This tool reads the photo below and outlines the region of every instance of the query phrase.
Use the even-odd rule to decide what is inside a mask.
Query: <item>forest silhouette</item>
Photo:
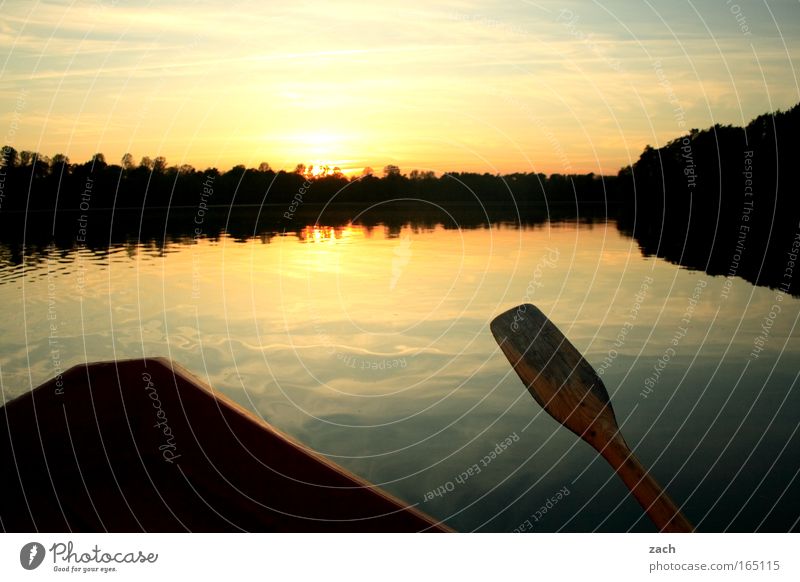
[[[308,224],[339,226],[352,222],[371,227],[382,225],[395,234],[406,224],[416,228],[475,228],[504,222],[526,227],[550,220],[615,220],[621,232],[636,239],[644,255],[653,255],[687,267],[778,288],[796,295],[800,290],[800,273],[793,278],[794,261],[800,244],[800,207],[789,165],[798,158],[799,104],[788,110],[759,116],[744,127],[716,125],[704,130],[694,129],[659,148],[646,147],[636,163],[621,169],[616,176],[515,173],[502,175],[485,173],[409,171],[388,164],[378,176],[368,168],[359,176],[346,177],[338,168],[311,168],[299,163],[293,171],[273,170],[267,162],[254,169],[239,165],[226,171],[169,165],[163,157],[144,158],[137,164],[130,153],[114,164],[98,153],[85,163],[73,163],[64,155],[47,156],[6,146],[0,150],[0,250],[5,260],[13,264],[44,253],[51,244],[64,251],[83,245],[101,252],[116,243],[150,243],[157,247],[200,237],[216,238],[225,234],[244,240],[257,236],[265,240],[281,232],[298,232]]]

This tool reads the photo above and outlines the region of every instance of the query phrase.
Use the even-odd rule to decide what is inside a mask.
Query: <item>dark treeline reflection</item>
[[[759,116],[744,128],[717,125],[704,131],[693,130],[658,149],[647,146],[638,161],[613,176],[520,173],[501,175],[452,172],[439,175],[414,170],[405,175],[397,166],[386,166],[380,178],[367,171],[360,176],[347,178],[336,168],[312,168],[299,164],[293,172],[275,171],[265,163],[250,169],[239,165],[223,173],[213,168],[199,171],[190,166],[169,166],[164,158],[145,158],[137,165],[128,153],[119,164],[108,164],[101,153],[85,163],[75,164],[63,155],[46,156],[5,146],[0,153],[0,252],[5,260],[16,265],[25,257],[34,260],[53,245],[64,252],[82,246],[103,254],[109,247],[142,242],[160,250],[171,244],[227,235],[239,240],[268,239],[283,232],[302,232],[306,225],[342,226],[352,222],[369,228],[381,225],[394,234],[407,224],[415,228],[481,228],[503,222],[525,227],[551,220],[616,220],[621,231],[637,240],[643,253],[706,272],[742,278],[797,294],[800,289],[800,275],[793,277],[793,257],[798,245],[799,202],[791,183],[790,163],[798,157],[796,141],[800,105],[788,111]]]
[[[267,245],[273,237],[288,234],[302,240],[308,226],[343,227],[352,224],[362,225],[368,232],[379,227],[389,236],[397,236],[405,226],[421,232],[440,227],[447,229],[469,229],[486,228],[490,225],[529,228],[551,221],[604,222],[608,217],[605,204],[586,204],[578,210],[574,204],[528,205],[512,208],[497,205],[455,204],[444,206],[421,203],[415,200],[396,200],[378,204],[304,204],[297,207],[290,220],[285,217],[286,205],[272,205],[237,207],[210,206],[203,209],[181,207],[138,210],[90,210],[86,213],[67,211],[30,214],[17,214],[17,220],[10,220],[11,212],[6,216],[0,231],[0,261],[14,265],[44,259],[54,248],[66,255],[79,248],[85,248],[102,257],[112,248],[143,246],[161,252],[176,244],[192,244],[197,238],[217,240],[224,236],[240,241],[259,240]]]

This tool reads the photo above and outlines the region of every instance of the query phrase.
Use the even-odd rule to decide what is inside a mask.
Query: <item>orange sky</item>
[[[136,157],[165,155],[169,163],[226,168],[238,163],[291,169],[298,163],[325,163],[353,171],[392,163],[408,170],[503,172],[523,171],[613,173],[636,158],[646,144],[659,145],[691,127],[706,127],[716,122],[740,124],[760,113],[789,106],[800,100],[796,70],[800,23],[795,2],[743,3],[737,14],[724,2],[699,1],[688,4],[662,1],[638,4],[614,0],[598,4],[517,0],[502,2],[340,2],[275,3],[271,2],[181,2],[155,8],[143,2],[15,3],[4,5],[0,36],[5,57],[0,74],[0,139],[16,148],[66,154],[74,161],[83,161],[99,150],[113,162],[129,151]],[[676,107],[684,111],[687,129],[677,123]]]

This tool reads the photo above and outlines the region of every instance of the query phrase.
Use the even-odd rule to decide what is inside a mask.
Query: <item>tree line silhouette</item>
[[[81,209],[81,201],[95,209],[124,208],[153,208],[197,205],[207,183],[213,183],[213,195],[208,197],[208,203],[221,206],[238,206],[290,203],[302,188],[302,203],[318,204],[357,203],[379,203],[402,198],[411,198],[434,202],[476,202],[491,204],[591,201],[603,201],[609,198],[608,186],[600,176],[523,173],[503,175],[460,172],[447,172],[437,177],[433,172],[416,170],[404,175],[397,166],[387,165],[379,178],[368,168],[359,176],[347,177],[337,168],[316,168],[298,164],[294,171],[274,170],[266,162],[253,169],[238,165],[223,173],[215,168],[197,170],[190,165],[169,166],[163,157],[145,158],[137,165],[130,154],[125,154],[119,164],[109,164],[103,154],[98,153],[85,163],[74,164],[62,153],[49,157],[33,152],[19,152],[6,145],[0,153],[5,182],[2,210],[68,211]],[[89,201],[85,201],[87,184],[91,185],[92,194]]]
[[[368,167],[361,175],[346,177],[339,168],[316,168],[299,164],[293,171],[275,170],[266,162],[253,169],[240,165],[223,172],[213,168],[198,170],[188,165],[172,166],[162,157],[144,158],[137,164],[130,153],[113,165],[101,153],[84,163],[73,163],[63,154],[47,156],[6,146],[0,150],[0,240],[6,244],[36,241],[44,245],[53,240],[68,249],[75,244],[75,221],[85,215],[94,227],[85,233],[98,248],[120,237],[141,237],[148,228],[163,239],[192,236],[198,212],[202,212],[203,236],[217,236],[224,232],[243,238],[296,229],[317,222],[334,225],[352,220],[370,225],[383,224],[396,229],[405,224],[434,222],[454,227],[505,221],[529,226],[551,218],[615,219],[621,232],[636,239],[645,255],[655,255],[684,266],[781,288],[797,295],[800,276],[785,276],[800,221],[799,199],[791,188],[795,178],[788,169],[797,156],[798,104],[787,111],[761,115],[744,127],[716,125],[703,131],[694,129],[659,148],[647,146],[636,163],[621,169],[616,176],[523,173],[499,174],[460,172],[403,171],[388,164],[379,177]]]
[[[795,274],[793,263],[800,239],[800,198],[797,194],[797,179],[791,167],[800,157],[797,135],[800,128],[800,107],[799,103],[788,110],[758,116],[745,126],[717,125],[702,131],[694,129],[657,149],[647,146],[636,163],[619,171],[617,185],[624,201],[617,207],[616,220],[621,231],[634,237],[645,255],[655,255],[684,266],[716,275],[744,278],[756,284],[767,285],[797,294],[800,290],[800,268]]]

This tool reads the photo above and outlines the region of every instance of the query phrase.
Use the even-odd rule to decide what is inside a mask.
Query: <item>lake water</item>
[[[347,468],[461,530],[511,531],[527,521],[534,531],[653,531],[650,523],[605,462],[591,448],[545,414],[526,391],[493,340],[488,325],[494,316],[522,302],[536,303],[601,373],[626,439],[700,531],[785,531],[796,528],[800,509],[800,437],[797,433],[800,402],[797,329],[800,301],[779,291],[691,271],[641,254],[634,240],[620,234],[613,221],[587,224],[566,221],[526,227],[499,224],[466,228],[420,227],[309,226],[296,232],[252,237],[185,238],[162,245],[115,241],[107,251],[52,246],[15,261],[9,248],[0,248],[0,297],[5,315],[0,323],[0,378],[5,401],[25,392],[69,366],[88,361],[168,356],[280,429]]]

